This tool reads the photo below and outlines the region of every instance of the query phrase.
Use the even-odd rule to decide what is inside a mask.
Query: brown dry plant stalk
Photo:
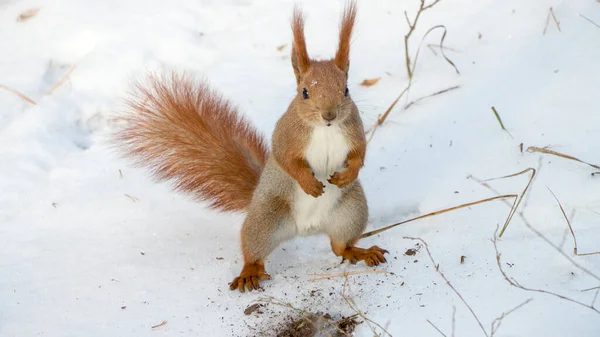
[[[535,152],[552,155],[571,160],[579,162],[590,166],[596,169],[600,169],[599,165],[592,164],[584,161],[572,156],[545,148],[536,147],[534,146],[529,146],[526,151],[531,153]]]
[[[0,85],[0,89],[3,89],[12,93],[18,96],[18,97],[31,104],[36,105],[36,102],[30,98],[18,91],[9,87],[2,85]]]
[[[355,275],[368,274],[378,274],[380,273],[391,274],[391,272],[382,270],[365,270],[363,271],[358,271],[346,272],[335,274],[307,274],[310,276],[314,277],[314,278],[307,280],[310,282],[341,277],[346,277]]]
[[[508,276],[502,267],[501,258],[501,254],[499,251],[497,243],[498,238],[495,234],[492,240],[491,238],[492,243],[493,243],[496,255],[496,259],[497,265],[501,273],[505,279],[511,286],[527,291],[532,292],[536,292],[550,295],[579,305],[590,309],[600,315],[600,311],[593,306],[593,301],[591,305],[589,305],[584,303],[564,296],[556,293],[541,289],[535,289],[523,286],[518,281],[513,278],[509,278]]]
[[[53,85],[48,91],[46,91],[45,95],[49,95],[51,94],[66,81],[75,68],[75,65],[74,65],[70,67],[70,68],[61,78],[58,82]]]
[[[555,15],[552,7],[550,7],[548,12],[547,19],[543,32],[543,35],[545,35],[551,18],[552,18],[559,32],[561,32],[560,24]]]
[[[499,329],[504,319],[509,315],[513,313],[517,310],[521,308],[532,301],[533,301],[533,298],[529,298],[529,299],[520,304],[514,308],[506,312],[504,312],[492,322],[491,327],[491,332],[490,337],[493,337]]]
[[[424,245],[429,258],[434,266],[437,273],[443,278],[446,283],[465,305],[479,325],[482,331],[486,337],[489,337],[489,335],[483,326],[480,320],[474,311],[457,289],[455,288],[444,274],[439,268],[439,264],[436,263],[429,249],[428,244],[424,240],[420,238],[408,237],[403,237],[403,239],[413,240],[420,241]]]
[[[420,51],[426,37],[432,32],[439,29],[444,30],[439,44],[440,52],[443,57],[455,70],[457,74],[460,74],[459,70],[453,62],[445,55],[444,51],[445,47],[443,45],[447,32],[445,25],[437,25],[429,29],[423,36],[420,42],[415,55],[414,60],[411,60],[409,46],[410,39],[417,26],[418,20],[423,12],[431,8],[442,0],[435,0],[428,5],[425,5],[425,0],[420,0],[420,6],[412,21],[409,19],[406,10],[404,13],[409,29],[408,33],[404,36],[405,52],[405,61],[408,80],[408,84],[393,102],[383,115],[379,117],[376,124],[368,130],[367,129],[366,134],[372,133],[368,141],[370,142],[374,135],[377,128],[382,125],[399,100],[410,90],[412,83]],[[424,99],[432,97],[457,89],[460,86],[458,86],[445,89],[429,95],[407,104],[404,108],[407,109],[415,103]]]
[[[574,244],[574,254],[578,256],[584,256],[600,254],[600,251],[596,252],[588,253],[579,253],[578,250],[577,242],[575,234],[570,221],[566,214],[564,209],[561,203],[558,198],[553,191],[549,188],[548,189],[558,204],[572,236]]]
[[[509,215],[504,224],[499,234],[499,237],[503,237],[502,236],[508,226],[514,215],[517,211],[520,204],[526,194],[534,179],[537,171],[533,168],[529,168],[517,173],[501,177],[488,179],[484,182],[495,180],[498,180],[518,176],[530,172],[532,173],[530,178],[526,186],[520,195],[515,201],[511,208]]]
[[[412,101],[405,106],[405,109],[407,109],[411,107],[413,105],[423,100],[454,90],[460,88],[460,85],[456,85],[436,92],[432,94],[425,96],[424,96],[413,101]]]
[[[524,215],[523,211],[519,211],[518,214],[528,229],[530,230],[544,241],[553,248],[566,259],[577,268],[595,279],[595,280],[600,281],[600,276],[596,275],[591,271],[578,263],[572,258],[568,255],[555,244],[534,227],[531,224]],[[484,181],[478,179],[472,176],[469,177],[474,180],[484,187],[497,194],[500,193]],[[514,206],[504,200],[503,200],[507,206],[512,208]]]
[[[500,199],[515,199],[519,196],[515,194],[509,194],[507,195],[502,195],[484,199],[444,209],[413,218],[397,223],[375,230],[365,233],[360,237],[361,239],[369,237],[380,233],[395,227],[414,221],[442,214],[456,210],[480,204]]]
[[[445,334],[436,326],[428,319],[426,321],[436,330],[443,336],[446,337],[448,336]]]
[[[593,21],[587,17],[579,13],[578,14],[578,15],[587,21],[599,28],[600,28],[600,25]]]

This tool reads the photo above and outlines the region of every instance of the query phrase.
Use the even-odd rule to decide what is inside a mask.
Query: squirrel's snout
[[[337,113],[334,111],[329,111],[321,114],[323,119],[327,121],[331,121],[335,119],[337,117]]]

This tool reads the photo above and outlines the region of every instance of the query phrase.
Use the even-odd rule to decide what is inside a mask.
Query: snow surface
[[[38,103],[34,106],[3,89],[0,94],[0,336],[272,336],[296,312],[267,303],[260,314],[243,315],[245,307],[268,295],[302,310],[327,312],[336,318],[355,314],[341,296],[344,278],[310,281],[313,274],[371,270],[363,264],[347,265],[332,254],[326,237],[302,238],[285,243],[270,256],[266,268],[274,279],[264,283],[264,292],[230,292],[227,285],[240,271],[239,231],[243,217],[237,214],[219,214],[171,191],[167,183],[154,183],[144,170],[134,169],[108,149],[110,119],[132,79],[150,69],[164,66],[198,72],[239,107],[268,136],[294,94],[295,83],[289,57],[291,1],[207,0],[152,1],[144,0],[0,1],[0,84],[20,91]],[[568,215],[576,211],[572,221],[580,252],[600,251],[600,180],[587,165],[553,156],[519,151],[519,144],[549,148],[600,164],[600,76],[598,65],[600,29],[578,15],[600,22],[600,3],[592,0],[492,1],[444,0],[421,16],[410,50],[414,53],[425,30],[439,23],[448,28],[445,44],[461,75],[425,46],[421,51],[410,100],[458,84],[461,88],[423,101],[405,110],[400,104],[369,144],[366,166],[360,176],[369,199],[372,229],[451,206],[495,195],[467,177],[493,178],[532,167],[540,169],[523,209],[528,221],[581,266],[600,276],[600,255],[574,256],[572,239],[549,188],[559,197]],[[497,224],[502,224],[510,208],[498,201],[410,223],[363,241],[363,247],[375,244],[390,250],[389,263],[376,268],[394,273],[349,276],[347,293],[362,312],[396,336],[442,336],[426,320],[451,337],[454,307],[455,336],[485,336],[467,307],[440,277],[423,248],[412,257],[403,254],[417,243],[404,236],[424,238],[440,269],[473,309],[489,336],[492,320],[530,298],[534,300],[505,318],[495,336],[600,336],[600,315],[586,307],[546,294],[511,287],[498,270],[492,239]],[[349,88],[369,128],[407,84],[402,38],[407,31],[403,10],[412,17],[419,1],[361,1],[351,55]],[[529,229],[517,215],[498,243],[506,273],[525,287],[548,290],[589,305],[594,297],[599,280],[582,271]],[[327,58],[334,55],[341,1],[302,1],[307,16],[306,33],[310,55]],[[489,183],[501,193],[519,193],[528,181],[525,175]],[[40,8],[39,14],[24,22],[15,21],[20,13],[31,8]],[[552,21],[542,35],[550,5],[560,23],[561,33]],[[72,66],[76,66],[64,84],[44,95]],[[512,137],[500,128],[490,106],[496,108]],[[365,322],[358,326],[356,336],[374,335]],[[365,78],[382,77],[373,87],[359,86]],[[425,44],[439,42],[439,32],[430,35]],[[165,319],[166,325],[151,329]]]

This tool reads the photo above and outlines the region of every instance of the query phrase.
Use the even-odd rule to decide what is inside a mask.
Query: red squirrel
[[[386,250],[375,246],[365,249],[354,246],[367,226],[368,206],[358,175],[364,164],[366,144],[363,124],[347,87],[350,44],[356,13],[356,5],[354,1],[344,7],[339,34],[339,45],[334,58],[329,60],[314,60],[309,58],[304,37],[304,15],[295,6],[291,23],[293,38],[291,61],[297,84],[296,95],[277,123],[272,138],[271,152],[267,147],[265,140],[247,120],[238,114],[234,105],[204,83],[181,73],[153,74],[139,84],[126,101],[125,126],[116,131],[115,139],[124,156],[134,159],[136,165],[149,168],[156,179],[175,182],[175,190],[193,195],[200,201],[207,202],[210,209],[247,212],[241,231],[241,248],[244,258],[244,265],[239,276],[229,284],[231,290],[248,291],[260,288],[260,281],[271,277],[265,272],[265,259],[279,244],[296,236],[325,234],[329,236],[333,253],[352,263],[363,261],[370,267],[385,262]]]

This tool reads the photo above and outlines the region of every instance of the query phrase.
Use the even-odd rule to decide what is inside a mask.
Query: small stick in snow
[[[533,298],[529,298],[529,299],[512,309],[507,312],[504,312],[492,322],[491,327],[491,332],[490,336],[493,337],[500,327],[504,318],[505,318],[509,315],[527,304],[532,301],[533,301]]]
[[[151,329],[155,329],[166,325],[167,323],[167,321],[165,320],[160,323],[160,324],[152,326]]]
[[[129,198],[134,202],[140,201],[139,200],[139,199],[128,194],[124,194],[125,196]]]
[[[600,170],[599,172],[594,172],[590,174],[593,176],[600,175]]]
[[[587,17],[579,13],[578,14],[578,15],[592,24],[599,28],[600,28],[600,25],[596,23]]]
[[[522,220],[526,227],[552,247],[560,254],[570,262],[577,268],[592,277],[598,281],[600,281],[600,276],[596,275],[591,271],[578,263],[572,258],[568,255],[539,231],[534,227],[531,224],[524,215],[523,211],[519,211],[518,214]],[[470,177],[484,187],[497,194],[499,194],[499,192],[489,185],[483,181],[479,180],[472,176]],[[515,205],[512,205],[505,200],[503,200],[506,205],[512,208]],[[508,265],[511,267],[513,265]]]
[[[436,326],[428,319],[426,321],[436,330],[442,335],[442,336],[447,337],[446,334],[445,334]]]
[[[30,98],[16,90],[6,86],[2,85],[0,85],[0,89],[3,89],[8,91],[11,92],[19,97],[24,100],[31,104],[36,105],[36,102],[34,101]]]
[[[554,21],[559,32],[561,32],[560,24],[555,15],[552,7],[550,7],[549,10],[547,18],[546,24],[543,31],[543,35],[545,35],[550,21],[551,16]]]
[[[379,273],[383,273],[390,274],[392,273],[387,271],[381,270],[363,270],[365,271],[360,271],[346,272],[335,274],[309,274],[309,276],[312,276],[317,278],[310,279],[309,282],[315,282],[313,281],[328,279],[342,277],[346,277],[354,275],[366,274]]]
[[[507,195],[503,195],[485,199],[452,207],[446,209],[440,210],[410,219],[394,224],[385,227],[369,232],[363,234],[360,238],[366,238],[380,233],[390,229],[394,227],[414,221],[438,215],[459,209],[468,207],[499,199],[517,198],[519,196],[515,194],[511,194]]]
[[[446,283],[459,298],[465,305],[471,313],[479,325],[483,332],[486,337],[489,337],[489,335],[483,326],[477,315],[461,294],[458,291],[450,282],[439,268],[439,264],[436,263],[429,249],[428,244],[424,240],[420,238],[408,237],[403,237],[403,239],[414,240],[420,241],[425,247],[427,253],[431,261],[435,267],[436,272],[443,278]]]
[[[596,169],[600,169],[600,166],[583,161],[575,157],[544,148],[534,147],[536,146],[529,146],[526,151],[531,153],[532,152],[536,152],[553,155],[567,159],[579,162],[590,166]]]
[[[526,291],[542,293],[554,296],[561,299],[571,302],[590,309],[600,315],[600,311],[592,305],[588,305],[582,302],[548,291],[541,289],[536,289],[530,288],[523,286],[517,281],[513,278],[509,278],[505,271],[503,270],[501,260],[501,254],[498,249],[497,242],[497,237],[495,234],[492,240],[496,254],[497,265],[501,273],[507,282],[512,286]]]
[[[577,256],[584,256],[591,255],[600,254],[600,251],[596,252],[579,254],[577,244],[576,237],[574,232],[570,221],[566,214],[562,205],[558,198],[550,188],[548,188],[548,189],[553,196],[554,198],[557,202],[569,229],[572,235],[574,243],[574,254]]]
[[[75,65],[74,65],[70,67],[70,68],[57,83],[48,90],[45,94],[46,95],[52,94],[54,91],[55,90],[63,84],[73,71],[75,69]]]
[[[413,105],[423,100],[454,90],[460,88],[460,85],[456,85],[458,86],[453,86],[436,92],[431,94],[412,101],[405,106],[405,110],[409,108]]]

